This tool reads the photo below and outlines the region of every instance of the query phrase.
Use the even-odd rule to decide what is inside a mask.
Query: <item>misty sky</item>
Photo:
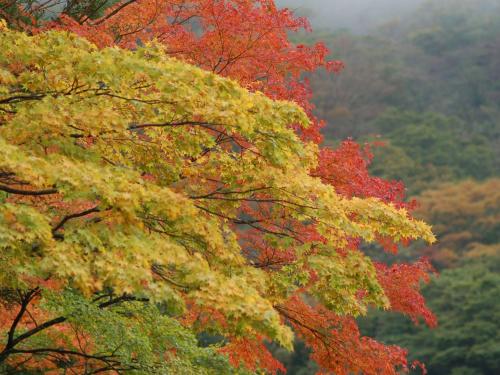
[[[398,17],[406,15],[408,11],[414,10],[426,0],[275,0],[279,6],[286,6],[293,9],[297,9],[299,14],[306,14],[316,28],[321,27],[325,27],[335,29],[346,27],[358,32],[368,31],[369,29],[382,23]]]

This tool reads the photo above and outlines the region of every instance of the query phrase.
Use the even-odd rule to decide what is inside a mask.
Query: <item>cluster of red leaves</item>
[[[283,200],[279,202],[275,202],[264,194],[255,194],[255,201],[249,202],[242,204],[242,212],[249,217],[254,218],[255,224],[250,224],[251,228],[242,230],[239,228],[234,228],[238,233],[240,242],[247,258],[253,261],[254,265],[269,271],[279,269],[284,266],[291,264],[298,258],[295,249],[291,247],[284,249],[277,249],[273,244],[269,243],[262,233],[272,233],[290,237],[302,243],[320,243],[325,242],[325,238],[317,232],[315,222],[313,221],[305,223],[291,218],[286,214],[286,210],[278,205],[282,204],[286,205],[293,204]]]
[[[403,182],[393,181],[389,181],[376,177],[370,176],[368,167],[373,157],[370,151],[369,144],[362,147],[357,143],[351,140],[347,140],[342,142],[339,148],[335,149],[324,148],[320,151],[319,164],[317,168],[313,173],[315,176],[319,177],[326,183],[333,185],[336,189],[338,193],[348,197],[376,197],[388,203],[390,202],[410,209],[414,208],[414,202],[404,202],[405,194],[405,188]]]
[[[271,374],[275,374],[279,372],[286,373],[286,369],[282,363],[275,359],[264,343],[265,337],[260,337],[255,339],[233,338],[221,351],[229,356],[230,363],[235,367],[239,367],[241,365],[252,371],[256,371],[257,369],[264,370]]]
[[[181,318],[181,324],[182,324],[188,327],[198,326],[199,327],[218,327],[223,329],[227,328],[227,322],[225,316],[221,313],[215,308],[206,307],[202,309],[194,301],[186,299],[187,311]]]
[[[257,267],[270,270],[275,269],[279,269],[286,265],[293,264],[297,258],[296,254],[293,248],[283,249],[278,249],[270,244],[255,230],[249,230],[239,236],[243,241],[245,254],[248,259],[252,259],[253,262]]]
[[[294,296],[280,309],[296,332],[312,350],[311,358],[317,362],[325,374],[333,373],[339,375],[345,375],[362,373],[366,375],[398,375],[402,371],[408,371],[407,353],[404,349],[394,346],[386,346],[370,338],[361,336],[354,319],[350,317],[338,316],[319,304],[306,304],[300,296]],[[418,362],[411,365],[418,365]]]
[[[425,303],[424,297],[420,294],[420,286],[422,282],[426,283],[430,281],[429,273],[433,272],[433,268],[429,261],[424,258],[412,264],[395,264],[391,266],[380,263],[376,263],[377,276],[380,283],[384,289],[385,293],[389,299],[391,306],[391,310],[400,312],[410,317],[415,324],[418,324],[421,318],[429,326],[434,328],[437,324],[437,318],[428,308]]]
[[[237,368],[242,366],[252,371],[260,370],[264,370],[271,374],[275,374],[279,372],[286,373],[286,369],[281,362],[275,359],[264,343],[266,338],[262,336],[244,338],[240,337],[232,337],[228,338],[228,344],[221,348],[220,352],[228,355],[231,365]],[[218,327],[223,329],[227,328],[227,323],[225,317],[216,309],[201,308],[192,301],[188,302],[189,307],[187,313],[182,317],[181,323],[186,326],[191,327],[195,326],[203,328],[210,327]]]

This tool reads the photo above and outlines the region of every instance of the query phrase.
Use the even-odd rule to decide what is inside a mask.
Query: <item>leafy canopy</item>
[[[297,105],[284,101],[274,101],[259,93],[251,93],[233,81],[168,57],[155,42],[131,52],[117,48],[98,49],[85,40],[65,32],[53,31],[31,36],[2,28],[0,44],[7,47],[0,52],[0,188],[3,192],[0,219],[2,269],[7,271],[1,279],[2,296],[18,290],[21,306],[36,300],[47,319],[63,314],[67,329],[54,329],[56,322],[45,327],[43,346],[76,345],[68,338],[60,338],[77,326],[100,351],[111,353],[106,358],[78,356],[76,347],[63,353],[40,348],[38,331],[22,314],[16,324],[4,324],[8,337],[0,355],[1,361],[14,361],[23,354],[75,356],[90,366],[121,364],[148,373],[179,363],[165,358],[160,336],[173,331],[171,318],[156,318],[161,305],[184,321],[194,331],[200,320],[188,318],[197,311],[213,313],[212,330],[225,337],[263,336],[290,348],[294,334],[284,322],[281,305],[305,286],[309,295],[339,315],[364,314],[368,305],[390,306],[371,261],[359,251],[339,252],[353,237],[371,241],[383,236],[398,240],[415,238],[434,239],[427,224],[410,218],[405,210],[373,198],[344,198],[310,172],[317,167],[318,146],[302,142],[289,124],[308,126],[309,120]],[[111,331],[135,324],[139,336],[146,336],[150,343],[140,353],[96,326],[109,319]],[[294,248],[294,261],[283,267],[269,268],[258,255],[258,243],[244,240],[250,235],[282,254]],[[65,311],[58,311],[58,296],[31,288],[42,280],[72,291]],[[192,339],[186,338],[189,349],[170,348],[169,355],[187,362],[198,349]],[[153,319],[160,329],[154,332],[141,328]],[[137,310],[136,302],[150,304],[146,310]],[[90,306],[102,298],[110,298],[109,302]],[[87,317],[81,318],[82,303]]]

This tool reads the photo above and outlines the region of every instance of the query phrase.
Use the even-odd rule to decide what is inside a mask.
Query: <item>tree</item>
[[[336,166],[324,162],[320,168],[326,175],[318,174],[318,141],[319,121],[310,121],[300,108],[287,102],[273,102],[261,94],[251,94],[232,82],[167,58],[172,46],[166,41],[128,52],[114,48],[99,50],[66,33],[43,32],[31,38],[4,31],[13,48],[4,54],[4,122],[2,135],[8,155],[3,161],[2,190],[9,194],[5,218],[13,240],[19,228],[30,235],[28,254],[20,269],[29,268],[28,281],[15,270],[6,280],[7,289],[22,294],[7,304],[20,303],[45,280],[58,280],[66,292],[69,310],[54,310],[50,292],[31,300],[56,322],[44,337],[54,346],[60,325],[94,321],[93,316],[112,306],[139,302],[161,307],[160,313],[176,317],[195,333],[213,333],[224,337],[222,351],[230,354],[232,365],[275,372],[281,368],[262,344],[269,339],[291,348],[291,325],[313,350],[324,371],[394,372],[407,367],[404,350],[381,345],[360,336],[351,317],[365,312],[368,305],[389,306],[397,296],[383,292],[381,272],[356,248],[360,240],[399,240],[418,237],[434,239],[425,225],[409,218],[398,193],[395,207],[383,193],[392,186],[380,182],[378,189],[366,189],[361,177],[349,188],[347,177],[331,178]],[[235,2],[193,2],[204,17],[183,29],[186,22],[163,24],[169,31],[187,35],[183,46],[200,47],[177,55],[208,70],[233,77],[251,90],[261,89],[271,98],[293,99],[309,112],[307,85],[300,80],[300,72],[325,64],[321,48],[292,47],[286,39],[286,30],[304,24],[285,11],[278,11],[271,2]],[[103,44],[104,37],[133,24],[128,17],[141,14],[126,1],[106,10],[103,17],[80,19],[68,11],[55,23],[43,27],[69,28]],[[112,353],[116,363],[151,372],[154,366],[171,366],[170,361],[158,361],[163,348],[154,348],[138,360],[136,351],[91,335],[99,331],[83,324],[77,327],[87,333],[90,347],[99,343],[101,352]],[[223,55],[233,36],[251,37],[255,30],[266,30],[244,54]],[[157,17],[159,25],[139,29],[134,37],[108,39],[125,47],[138,40],[143,45],[166,17]],[[83,294],[87,305],[97,298],[90,318],[71,320],[73,301]],[[218,59],[228,67],[220,70],[202,63],[215,39],[220,45]],[[37,358],[58,355],[57,361],[74,364],[76,353],[35,351]],[[356,161],[342,171],[348,175],[366,171],[366,163]],[[7,341],[3,356],[9,360],[22,354]],[[81,356],[77,365],[98,366],[99,359]],[[254,67],[258,60],[268,62],[271,69],[262,80],[262,66]],[[347,197],[335,193],[335,181],[342,181]],[[212,371],[221,361],[201,361]],[[177,1],[175,9],[185,14],[185,4]],[[100,307],[102,298],[115,303]],[[415,312],[426,308],[419,299]],[[16,330],[15,317],[6,325]],[[184,354],[174,346],[169,354]],[[213,30],[225,31],[223,40]],[[6,264],[18,264],[17,255]],[[191,367],[190,356],[181,357]],[[141,1],[147,11],[154,8]],[[273,28],[262,27],[272,21]],[[28,350],[40,350],[34,344]]]
[[[498,218],[500,207],[500,181],[497,177],[483,182],[478,182],[467,180],[457,184],[443,184],[436,189],[423,192],[418,198],[420,205],[414,214],[433,223],[435,232],[440,238],[439,243],[427,250],[434,264],[439,267],[450,267],[455,266],[464,258],[470,258],[487,255],[494,256],[500,253],[500,231]]]

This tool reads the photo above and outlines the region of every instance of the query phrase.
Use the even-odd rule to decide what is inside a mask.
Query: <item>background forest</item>
[[[431,308],[438,316],[439,326],[432,330],[422,324],[415,327],[408,318],[390,313],[374,312],[360,321],[363,332],[389,344],[397,344],[409,349],[410,357],[424,361],[431,375],[491,375],[500,373],[500,144],[500,0],[371,1],[346,2],[338,1],[289,1],[280,3],[293,7],[297,13],[307,15],[316,27],[315,33],[296,36],[298,42],[325,41],[335,57],[345,62],[346,67],[340,75],[320,73],[311,76],[317,115],[328,122],[323,130],[327,142],[333,143],[349,137],[371,146],[365,157],[372,158],[371,170],[375,175],[404,181],[409,195],[418,201],[417,215],[431,223],[439,241],[434,247],[416,246],[391,257],[393,262],[419,258],[423,253],[430,258],[439,275],[423,291]],[[309,374],[314,367],[304,350],[292,357],[284,356],[291,374]],[[382,253],[367,249],[372,255]]]

